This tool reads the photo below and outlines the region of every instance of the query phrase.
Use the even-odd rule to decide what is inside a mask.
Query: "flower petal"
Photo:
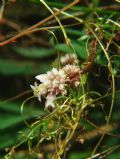
[[[46,98],[45,108],[46,108],[50,107],[55,108],[55,104],[54,101],[56,98],[56,96],[52,95],[48,95]]]

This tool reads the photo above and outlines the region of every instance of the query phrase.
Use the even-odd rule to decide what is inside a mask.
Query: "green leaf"
[[[78,36],[83,36],[85,33],[82,31],[77,30],[73,29],[66,29],[66,31],[67,33],[75,36],[75,35]]]
[[[88,158],[89,152],[84,152],[86,153],[81,152],[83,153],[72,153],[69,158],[70,159],[85,159],[87,156]]]
[[[0,129],[2,130],[13,126],[17,124],[24,123],[24,119],[27,119],[25,120],[35,117],[39,117],[37,116],[43,115],[44,111],[41,110],[41,108],[33,108],[30,104],[30,107],[28,104],[24,106],[24,111],[23,109],[24,113],[22,117],[21,110],[21,104],[17,103],[9,103],[11,102],[2,104],[0,102],[0,111],[4,112],[0,114],[0,122],[1,120]]]
[[[115,153],[117,152],[112,152],[114,153],[110,155],[109,158],[110,159],[120,159],[120,152]]]
[[[13,133],[14,134],[10,133],[12,134],[8,133],[0,133],[0,146],[1,150],[3,148],[5,148],[11,145],[15,144],[16,139],[16,135]]]
[[[2,114],[1,116],[0,114],[0,119],[1,123],[0,126],[0,130],[2,130],[12,126],[21,122],[21,121],[24,122],[22,116],[20,115],[12,115],[6,114]]]
[[[102,54],[98,52],[96,56],[96,58],[95,63],[96,63],[102,66],[106,66],[108,62],[104,54]]]
[[[79,43],[72,43],[72,45],[76,52],[78,56],[79,57],[84,60],[86,60],[88,56],[87,53],[86,49],[85,42],[83,43],[82,41],[79,45]],[[106,65],[107,65],[107,60],[104,54],[98,53],[98,55],[96,57],[95,63],[103,66]],[[66,44],[58,44],[57,46],[56,44],[56,49],[64,53],[68,53],[72,51],[70,47]]]
[[[50,56],[55,54],[55,50],[52,48],[40,48],[34,47],[28,48],[16,47],[14,48],[16,52],[16,53],[21,55],[25,57],[32,58],[41,58],[50,57]]]
[[[25,61],[21,62],[23,61],[6,60],[2,59],[0,61],[0,74],[9,75],[21,75],[21,74],[25,75],[23,74],[28,75],[34,75],[39,73],[44,72],[50,67],[50,62],[45,63],[41,62],[39,63],[41,64]]]
[[[44,114],[44,111],[42,111],[41,107],[36,108],[29,105],[28,104],[24,106],[24,113],[22,117],[21,110],[21,105],[20,103],[16,103],[10,102],[1,104],[3,103],[1,101],[0,106],[0,113],[1,111],[0,118],[0,148],[5,148],[7,147],[15,144],[18,137],[19,136],[17,132],[24,129],[25,123],[24,125],[24,120],[26,120],[34,118],[34,119]],[[22,128],[21,126],[22,124]]]
[[[4,100],[2,104],[2,101],[0,101],[0,110],[5,111],[11,113],[19,113],[20,111],[20,104],[16,103],[9,103],[11,102],[7,103],[9,102],[5,103],[4,104]]]
[[[84,59],[84,61],[87,57],[87,53],[86,49],[85,44],[81,45],[83,44],[73,43],[73,45],[72,43],[73,47],[80,58]],[[56,44],[56,49],[60,51],[66,53],[68,53],[72,50],[71,49],[67,44],[58,44],[57,46]]]

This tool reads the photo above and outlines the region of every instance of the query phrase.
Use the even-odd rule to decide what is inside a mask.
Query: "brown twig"
[[[110,6],[103,6],[99,8],[102,9],[107,10],[116,9],[116,10],[120,9],[120,5],[112,5]]]
[[[31,90],[27,90],[19,94],[8,99],[0,102],[0,106],[2,104],[8,103],[6,102],[10,102],[23,96],[30,93],[31,92],[33,92]]]
[[[120,145],[116,145],[116,146],[111,147],[105,150],[94,155],[90,157],[85,158],[88,159],[99,159],[97,158],[102,159],[108,158],[108,155],[117,149],[120,148]]]
[[[62,12],[68,9],[78,3],[80,0],[77,0],[71,3],[65,7],[58,11],[46,18],[32,26],[26,29],[20,33],[13,37],[7,40],[0,43],[0,46],[2,46],[17,40],[19,38],[25,35],[26,35],[32,30],[43,25],[45,23],[53,18],[58,15]]]
[[[2,18],[2,23],[7,25],[12,28],[18,31],[19,30],[22,28],[17,24],[16,23],[4,18],[3,20]]]
[[[78,136],[77,141],[82,142],[83,140],[83,142],[92,138],[99,136],[104,133],[111,136],[120,138],[120,135],[110,133],[110,131],[116,128],[117,127],[119,126],[115,123],[110,125],[107,125],[97,126],[89,121],[90,124],[95,127],[95,129],[89,132],[84,133]]]

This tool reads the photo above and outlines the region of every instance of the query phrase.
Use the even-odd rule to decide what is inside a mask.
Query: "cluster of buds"
[[[54,68],[50,71],[49,71],[45,74],[41,74],[36,76],[35,78],[41,83],[39,84],[35,83],[35,84],[33,87],[31,84],[31,88],[32,88],[34,92],[34,96],[38,97],[38,100],[41,101],[41,98],[42,96],[46,98],[45,107],[46,108],[51,107],[55,108],[55,100],[57,96],[62,95],[67,95],[67,86],[73,87],[77,87],[80,83],[80,69],[78,65],[78,61],[76,55],[72,54],[70,54],[70,57],[67,53],[67,55],[63,57],[62,56],[60,60],[62,65],[64,60],[64,64],[67,64],[60,69]],[[69,58],[67,57],[69,56]],[[70,64],[69,62],[70,60]],[[71,62],[72,60],[72,64]]]

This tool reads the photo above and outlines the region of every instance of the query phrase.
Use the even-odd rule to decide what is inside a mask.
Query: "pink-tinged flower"
[[[63,96],[66,92],[65,89],[66,91],[65,85],[66,87],[66,82],[65,84],[66,80],[66,76],[63,70],[62,69],[58,70],[55,68],[53,68],[52,71],[47,73],[48,75],[48,77],[51,81],[51,85],[48,86],[48,89],[51,94],[56,94],[54,95],[63,94]]]
[[[77,55],[75,54],[66,54],[66,55],[61,57],[60,60],[60,61],[62,65],[71,64],[78,64],[79,62],[77,58]]]
[[[53,108],[55,107],[55,103],[54,102],[56,98],[56,96],[61,95],[67,95],[67,88],[66,86],[68,85],[73,87],[77,87],[80,83],[80,69],[78,65],[72,64],[67,64],[69,65],[65,65],[62,69],[53,68],[50,72],[49,70],[46,74],[41,74],[36,76],[35,78],[40,81],[41,84],[36,84],[36,82],[34,86],[31,85],[32,90],[33,88],[34,94],[37,98],[38,96],[38,100],[41,101],[41,96],[45,96],[46,100],[45,104],[45,108],[51,107]],[[72,54],[71,59],[73,58],[75,61],[75,57],[77,59],[76,55],[73,55]],[[68,55],[65,57],[68,58]]]
[[[34,86],[30,85],[34,92],[34,96],[38,97],[38,100],[41,101],[41,96],[46,94],[47,93],[47,89],[45,85],[43,84],[37,85],[37,84],[36,82]]]
[[[56,98],[56,96],[54,95],[48,95],[46,98],[45,108],[46,108],[50,107],[55,108],[55,103],[54,102]]]
[[[47,89],[48,93],[49,95],[49,93],[54,95],[63,94],[63,95],[67,93],[65,92],[67,92],[65,87],[66,85],[66,76],[63,70],[61,69],[57,70],[59,69],[53,68],[52,70],[47,72],[47,74],[43,74],[36,76],[36,80],[37,79],[45,85]]]
[[[73,86],[77,87],[80,83],[80,69],[77,65],[73,65],[67,64],[69,65],[66,65],[63,69],[67,77],[66,82],[72,86]]]

